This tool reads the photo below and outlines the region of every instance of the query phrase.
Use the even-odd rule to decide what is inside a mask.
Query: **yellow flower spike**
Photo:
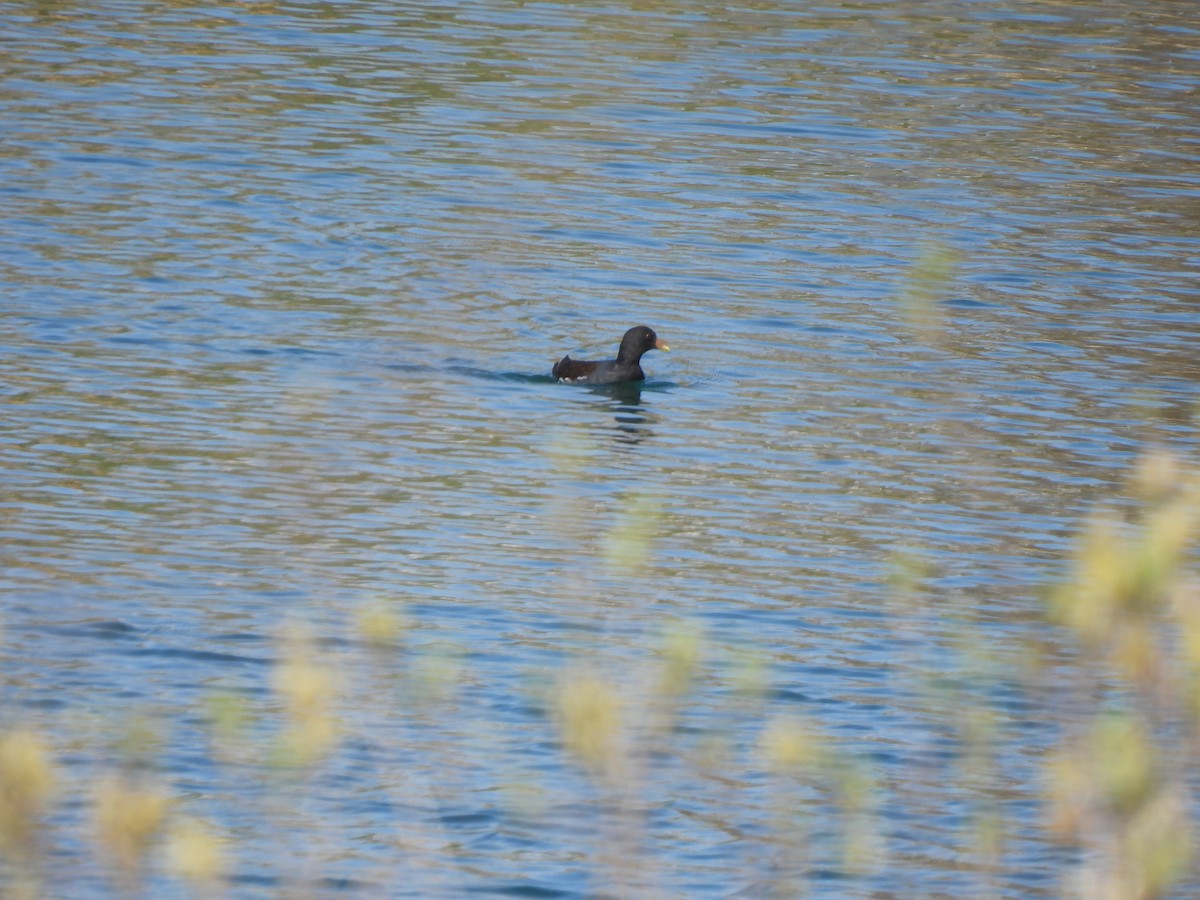
[[[1109,806],[1123,812],[1135,809],[1142,805],[1157,783],[1152,748],[1140,723],[1125,715],[1111,715],[1100,720],[1093,730],[1090,742],[1097,785]]]
[[[187,880],[211,887],[222,878],[226,870],[226,860],[219,840],[210,828],[199,820],[187,819],[172,827],[167,846],[167,859],[169,867],[175,874]]]
[[[1128,580],[1127,567],[1117,523],[1107,516],[1091,520],[1080,540],[1074,567],[1074,578],[1055,592],[1052,598],[1052,607],[1058,619],[1091,644],[1106,640],[1116,625],[1118,601],[1125,594]]]
[[[311,764],[328,752],[336,741],[339,730],[333,713],[336,685],[332,671],[318,660],[316,647],[307,632],[299,628],[293,628],[286,637],[282,659],[276,667],[273,680],[275,692],[280,701],[287,724],[279,751],[281,762],[302,766]]]
[[[954,248],[937,241],[927,241],[920,249],[918,257],[908,269],[906,281],[897,295],[897,304],[908,326],[923,339],[934,339],[942,328],[944,318],[940,303],[949,292],[955,279],[960,255]]]
[[[687,691],[691,684],[699,667],[702,646],[701,633],[697,628],[685,626],[676,626],[666,634],[661,654],[662,666],[659,689],[662,694],[670,696],[677,696]]]
[[[17,855],[27,852],[35,841],[40,818],[49,802],[56,780],[54,769],[49,753],[42,741],[31,732],[19,730],[0,737],[0,847]]]
[[[1193,855],[1193,848],[1189,814],[1181,798],[1187,795],[1182,786],[1172,790],[1163,790],[1141,809],[1130,825],[1127,836],[1128,844],[1127,856],[1133,863],[1129,896],[1144,897],[1160,897],[1185,874]]]
[[[149,845],[161,828],[171,805],[168,796],[151,787],[139,787],[121,776],[113,775],[101,781],[96,791],[94,803],[94,815],[97,837],[119,869],[128,875],[139,869]]]
[[[557,698],[557,708],[564,745],[590,770],[598,774],[617,775],[623,768],[621,753],[622,703],[612,682],[590,675],[574,675],[568,677],[561,683]]]
[[[1162,661],[1160,648],[1149,625],[1140,619],[1126,622],[1116,634],[1111,651],[1113,661],[1124,676],[1134,683],[1151,686],[1156,682],[1161,670]]]
[[[785,716],[777,718],[768,724],[761,739],[762,750],[769,766],[778,773],[795,773],[813,769],[822,763],[826,755],[824,740],[808,725],[795,717]]]
[[[395,646],[399,644],[407,628],[407,624],[404,617],[393,605],[383,601],[362,607],[357,616],[357,625],[360,636],[370,645],[379,649]]]
[[[1196,522],[1197,510],[1193,504],[1184,499],[1166,504],[1152,513],[1145,526],[1144,542],[1148,550],[1162,567],[1173,570],[1177,568],[1193,538]]]

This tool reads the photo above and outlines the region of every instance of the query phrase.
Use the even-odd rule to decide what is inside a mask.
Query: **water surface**
[[[1120,502],[1130,465],[1148,447],[1196,453],[1200,38],[1188,5],[1094,2],[753,4],[365,3],[10,4],[1,12],[0,141],[3,536],[5,719],[42,730],[77,796],[121,760],[121,735],[138,716],[160,736],[151,766],[182,812],[208,822],[226,843],[233,894],[270,897],[304,884],[318,895],[760,896],[771,890],[831,897],[1059,896],[1080,859],[1049,835],[1039,778],[1058,729],[1021,680],[1027,642],[1043,632],[1041,587],[1061,574],[1079,518],[1097,502]],[[597,672],[628,700],[631,735],[658,734],[642,720],[659,651],[681,627],[703,634],[700,668],[663,746],[613,788],[581,771],[562,749],[551,694],[564,672]],[[281,627],[304,620],[341,683],[339,747],[296,787],[260,753],[222,757],[204,711],[215,695],[245,698],[255,742],[272,741]],[[862,827],[825,816],[819,792],[781,793],[761,753],[764,724],[789,714],[811,721],[875,784]],[[608,356],[627,326],[651,324],[674,350],[646,357],[647,383],[617,393],[557,385],[547,374],[559,355]],[[58,803],[51,820],[47,893],[97,897],[109,891],[103,854],[88,843],[86,803]],[[960,679],[960,702],[989,709],[999,736],[982,784],[973,780],[938,678]],[[383,660],[364,649],[355,616],[379,605],[404,612],[406,640]],[[977,848],[979,810],[998,812],[1007,839],[990,863]],[[924,561],[919,600],[895,589],[896,558]],[[155,897],[183,891],[156,855],[144,872]],[[843,844],[862,831],[868,863],[852,866]],[[766,694],[738,687],[761,667]]]

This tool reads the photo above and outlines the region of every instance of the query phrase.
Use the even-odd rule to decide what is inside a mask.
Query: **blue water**
[[[154,732],[137,772],[220,837],[230,895],[519,896],[1059,897],[1083,858],[1050,836],[1041,777],[1064,727],[1026,671],[1030,643],[1044,636],[1043,587],[1062,575],[1080,519],[1097,503],[1123,503],[1129,469],[1148,448],[1197,453],[1198,34],[1186,5],[1071,2],[753,4],[364,3],[10,5],[0,13],[5,49],[0,91],[2,481],[3,723],[37,728],[53,751],[61,778],[38,868],[46,896],[102,896],[115,889],[106,852],[89,837],[91,787],[127,760],[130,729]],[[338,743],[313,768],[290,774],[270,762],[283,723],[276,684],[285,625],[303,621],[337,684]],[[554,699],[561,679],[582,671],[613,687],[623,700],[621,777],[591,775],[563,749]],[[819,778],[780,781],[763,752],[764,728],[788,715],[806,720],[868,786],[857,806]],[[548,369],[564,353],[599,359],[636,323],[651,324],[673,349],[645,357],[646,383],[618,392],[555,384]],[[679,629],[701,636],[689,689],[659,710],[659,653]],[[404,640],[385,652],[366,647],[358,614],[379,607],[404,617]],[[137,875],[154,897],[187,893],[157,842]],[[224,696],[245,704],[249,722],[230,748],[213,735],[211,703]],[[985,709],[993,735],[985,759],[964,735],[963,709]],[[1006,839],[992,861],[976,847],[982,814],[996,814]],[[893,583],[907,564],[922,572],[910,593]]]

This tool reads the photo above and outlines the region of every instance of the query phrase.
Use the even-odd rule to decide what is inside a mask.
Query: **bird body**
[[[559,360],[552,369],[552,376],[563,381],[593,384],[610,384],[644,380],[645,376],[640,364],[641,356],[650,349],[660,349],[669,352],[669,347],[659,339],[653,330],[646,326],[635,326],[627,331],[623,337],[615,360],[596,361],[574,360],[568,355]]]

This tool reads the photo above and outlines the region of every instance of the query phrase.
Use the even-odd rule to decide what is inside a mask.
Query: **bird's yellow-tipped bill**
[[[663,351],[670,352],[670,349],[668,345],[660,339],[656,339],[655,344],[655,348]]]

